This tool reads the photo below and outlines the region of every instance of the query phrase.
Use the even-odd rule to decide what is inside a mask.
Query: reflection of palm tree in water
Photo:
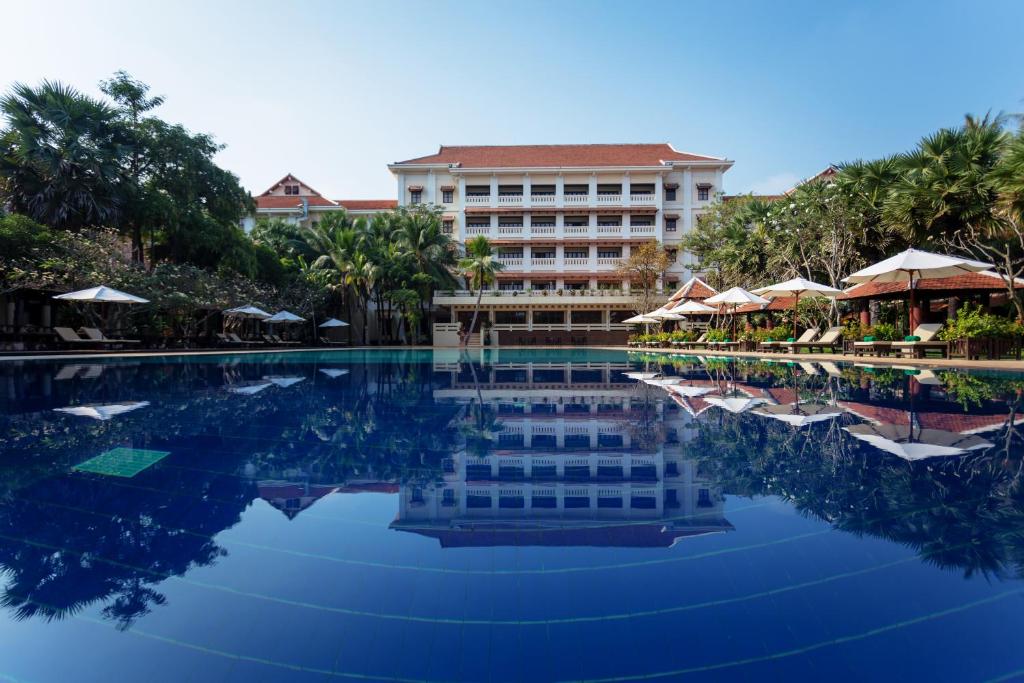
[[[466,450],[476,457],[485,457],[490,451],[502,428],[495,411],[485,404],[482,395],[482,390],[477,373],[475,362],[469,357],[468,352],[464,350],[460,355],[460,362],[467,362],[472,375],[472,379],[477,396],[475,402],[471,402],[467,409],[471,422],[462,424],[459,431],[466,440]]]

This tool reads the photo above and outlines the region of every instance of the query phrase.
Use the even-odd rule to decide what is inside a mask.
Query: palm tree
[[[415,283],[420,285],[420,321],[426,321],[426,307],[435,288],[455,285],[455,278],[452,272],[457,263],[457,254],[455,242],[443,231],[439,211],[418,207],[414,210],[400,209],[396,214],[396,224],[393,238],[403,248],[415,271],[411,279]]]
[[[8,127],[0,136],[0,182],[13,209],[51,227],[72,229],[115,222],[123,207],[128,184],[119,162],[128,148],[123,128],[117,125],[117,114],[111,107],[58,82],[45,82],[37,88],[17,83],[0,101],[0,110],[8,121]]]
[[[470,335],[476,326],[484,287],[496,281],[496,274],[503,269],[503,265],[495,259],[490,242],[486,236],[479,235],[466,243],[466,256],[460,259],[458,263],[459,270],[467,274],[470,288],[476,288],[478,293],[471,324],[463,336],[462,344],[466,346]]]

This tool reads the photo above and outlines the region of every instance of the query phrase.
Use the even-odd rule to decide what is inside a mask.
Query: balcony
[[[505,225],[499,225],[498,232],[499,237],[519,237],[523,235],[524,227],[520,224],[515,225],[507,224]]]
[[[606,236],[611,235],[621,235],[622,231],[622,225],[598,225],[596,228],[597,234]]]
[[[630,225],[629,229],[631,235],[655,235],[655,225],[646,225],[642,224],[640,225]]]
[[[651,206],[655,205],[655,193],[638,193],[630,195],[630,201],[631,205],[642,206]]]
[[[533,206],[554,206],[556,202],[556,196],[553,194],[543,194],[539,195],[531,195],[530,201]]]
[[[556,232],[556,227],[553,225],[533,225],[530,229],[530,234],[533,236],[553,236]]]
[[[522,205],[523,199],[523,194],[502,194],[498,196],[498,206],[518,206]]]
[[[490,231],[491,229],[489,225],[478,226],[476,225],[470,225],[466,227],[466,236],[490,235]]]
[[[564,303],[567,307],[577,304],[635,304],[635,298],[628,290],[612,289],[607,290],[588,289],[584,290],[484,290],[481,301],[483,305],[490,305],[520,303]],[[478,292],[467,290],[437,290],[432,300],[435,305],[471,305],[475,303]]]
[[[585,206],[589,204],[589,195],[585,194],[566,194],[564,197],[564,204],[567,206]]]
[[[617,193],[615,194],[605,193],[607,194],[598,194],[596,200],[597,205],[620,205],[622,202],[622,195]]]
[[[513,269],[522,269],[525,260],[521,257],[507,257],[498,255],[497,261],[506,268]]]
[[[565,235],[587,235],[589,232],[589,225],[564,225],[563,231]]]
[[[566,268],[581,269],[589,269],[592,265],[589,257],[564,257],[564,265]]]
[[[490,205],[491,195],[470,195],[465,197],[465,204],[473,206],[486,206]]]
[[[531,266],[538,268],[551,268],[555,267],[556,263],[556,258],[531,258]]]

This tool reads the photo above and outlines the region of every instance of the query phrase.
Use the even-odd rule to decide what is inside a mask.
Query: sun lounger
[[[252,340],[244,340],[239,337],[236,333],[228,333],[227,335],[228,339],[236,344],[247,345],[255,345],[262,344],[263,342]]]
[[[921,337],[919,341],[897,341],[892,344],[893,350],[921,359],[929,350],[938,350],[945,359],[949,354],[949,343],[935,339],[942,327],[942,323],[927,323],[918,325],[914,331],[913,336]]]
[[[889,355],[892,349],[893,341],[873,340],[875,341],[856,341],[853,345],[854,355],[859,357],[865,354],[885,356]]]
[[[838,348],[841,348],[843,342],[842,337],[843,328],[839,326],[828,328],[817,340],[811,341],[793,343],[792,347],[795,352],[805,348],[812,352],[816,349],[822,353],[828,352],[836,353]]]
[[[819,364],[826,373],[831,377],[842,378],[842,371],[832,362],[820,362]]]
[[[785,341],[779,342],[778,349],[781,351],[798,352],[799,348],[798,345],[803,345],[811,342],[819,333],[820,329],[816,327],[806,329],[797,340],[793,342]]]
[[[101,340],[97,340],[80,337],[73,329],[65,327],[53,327],[54,331],[63,342],[71,344],[82,344],[90,346],[101,345],[105,343]]]
[[[333,341],[325,337],[321,336],[319,338],[319,342],[326,345],[347,345],[347,342],[341,341]]]
[[[300,341],[285,340],[278,335],[270,335],[270,336],[274,343],[282,345],[297,345],[301,343]]]
[[[97,328],[92,328],[84,327],[80,329],[89,339],[109,343],[135,344],[140,342],[140,340],[131,339],[113,338],[106,337],[102,331]]]
[[[681,348],[689,349],[698,347],[705,348],[709,345],[706,340],[707,336],[707,333],[702,333],[697,340],[692,341],[688,342],[682,342],[680,345]]]

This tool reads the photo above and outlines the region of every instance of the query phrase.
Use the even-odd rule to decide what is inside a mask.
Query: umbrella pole
[[[797,337],[797,325],[798,307],[799,297],[801,292],[795,292],[794,298],[793,313],[793,335],[794,341]]]
[[[915,302],[915,297],[913,273],[911,270],[909,283],[910,289],[908,317],[908,322],[907,335],[913,334],[913,327],[914,329],[913,321]]]

